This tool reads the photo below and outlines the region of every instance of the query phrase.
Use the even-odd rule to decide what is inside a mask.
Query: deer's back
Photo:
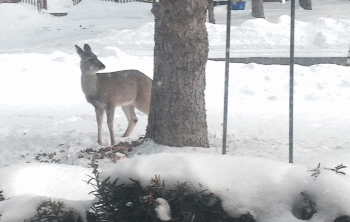
[[[124,70],[108,73],[97,73],[97,78],[98,98],[99,102],[107,104],[113,104],[116,106],[121,106],[129,104],[134,103],[137,108],[144,112],[147,110],[141,110],[149,106],[150,96],[152,81],[150,78],[143,73],[137,70]],[[147,101],[145,105],[143,101]]]

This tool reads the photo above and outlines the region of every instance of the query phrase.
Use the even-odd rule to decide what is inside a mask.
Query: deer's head
[[[81,59],[81,70],[84,75],[84,73],[89,74],[94,74],[99,71],[105,69],[105,65],[100,61],[99,60],[96,55],[92,52],[91,47],[87,44],[84,45],[84,50],[79,47],[80,46],[75,45],[76,51],[80,57]]]

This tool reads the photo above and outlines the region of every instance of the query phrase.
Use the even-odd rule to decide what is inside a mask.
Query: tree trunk
[[[256,18],[265,18],[264,14],[263,1],[264,0],[252,0],[252,16]]]
[[[208,141],[204,92],[205,88],[205,68],[208,56],[208,37],[205,24],[206,20],[206,11],[208,7],[208,0],[161,0],[157,3],[154,3],[152,11],[155,17],[154,75],[152,89],[151,106],[148,120],[148,124],[145,137],[150,139],[159,144],[180,147],[185,146],[208,147]]]
[[[312,4],[311,0],[299,0],[299,3],[302,8],[306,10],[312,10]]]
[[[214,8],[214,4],[213,0],[208,0],[208,17],[209,23],[215,24]]]

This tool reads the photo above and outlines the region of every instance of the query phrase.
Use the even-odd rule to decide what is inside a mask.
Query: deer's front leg
[[[114,118],[115,108],[112,104],[112,106],[108,106],[106,110],[107,119],[107,123],[109,130],[110,135],[111,145],[114,145],[115,144],[114,131]]]
[[[98,135],[98,139],[97,141],[99,145],[102,145],[102,126],[104,111],[104,109],[99,108],[95,107],[96,118],[97,124]]]

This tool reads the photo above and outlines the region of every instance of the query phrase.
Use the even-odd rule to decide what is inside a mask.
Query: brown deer
[[[99,71],[105,69],[105,66],[91,50],[90,45],[84,44],[84,50],[75,44],[76,51],[81,59],[80,66],[82,75],[81,76],[81,86],[87,101],[92,104],[95,108],[98,131],[98,144],[102,145],[102,124],[104,112],[106,112],[107,118],[107,123],[110,135],[111,145],[115,145],[114,130],[114,119],[115,107],[121,106],[124,113],[128,120],[128,126],[123,136],[125,137],[129,136],[137,123],[138,119],[135,113],[135,107],[139,110],[148,115],[150,106],[152,80],[143,73],[137,70],[125,70],[106,73],[96,73]]]

